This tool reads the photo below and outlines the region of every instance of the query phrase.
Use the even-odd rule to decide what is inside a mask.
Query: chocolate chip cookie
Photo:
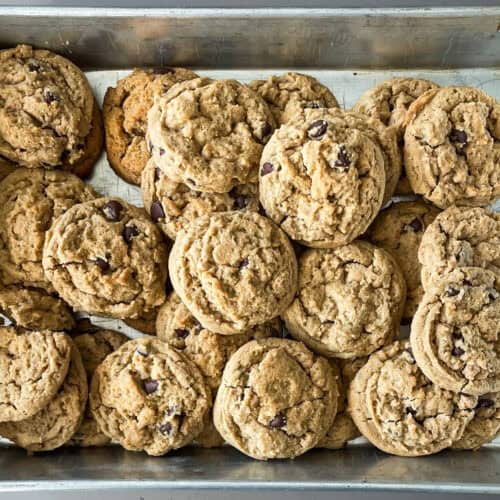
[[[43,248],[47,232],[55,219],[75,204],[94,199],[96,195],[93,189],[75,176],[66,172],[19,168],[0,183],[0,280],[5,284],[17,284],[42,288],[48,291],[53,291],[53,287],[45,276],[42,265]]]
[[[30,417],[21,421],[0,423],[0,435],[9,439],[19,446],[31,452],[49,451],[61,446],[69,440],[79,426],[82,419],[88,393],[86,375],[78,349],[73,345],[71,349],[71,359],[67,375],[61,387],[56,394],[45,407]]]
[[[331,248],[347,244],[365,231],[381,207],[385,190],[386,180],[384,156],[379,145],[364,131],[366,127],[353,126],[341,110],[310,110],[278,129],[264,149],[261,160],[260,173],[260,200],[268,216],[274,221],[293,239],[306,246]]]
[[[26,45],[20,45],[16,48],[0,51],[0,99],[2,103],[0,110],[0,155],[21,165],[31,168],[43,167],[50,168],[65,165],[76,165],[86,155],[85,142],[92,128],[93,111],[95,103],[90,86],[84,74],[73,64],[65,58],[46,50],[36,50]]]
[[[446,208],[452,205],[478,206],[490,204],[500,196],[500,103],[480,90],[472,87],[446,87],[439,89],[431,90],[424,94],[413,103],[408,111],[404,150],[406,171],[414,192],[423,196],[440,208]]]
[[[159,308],[157,307],[149,311],[141,313],[139,317],[134,319],[130,318],[125,319],[124,322],[128,325],[137,330],[143,333],[150,335],[156,335],[156,320]]]
[[[243,333],[255,325],[266,322],[279,315],[290,303],[295,292],[297,280],[297,262],[292,246],[284,233],[268,219],[256,213],[239,211],[221,213],[199,217],[178,235],[169,257],[170,278],[175,291],[196,319],[206,328],[216,333],[225,334]]]
[[[267,80],[255,80],[250,83],[249,87],[261,96],[267,103],[275,119],[277,125],[280,126],[286,123],[296,115],[301,113],[304,109],[335,108],[339,107],[337,100],[330,90],[316,79],[307,75],[293,72],[289,72],[279,76],[275,75],[270,76]]]
[[[152,69],[136,69],[124,78],[118,81],[116,87],[109,87],[106,92],[103,104],[103,111],[106,134],[106,148],[108,161],[117,174],[128,182],[140,185],[141,173],[150,156],[146,142],[147,113],[153,104],[155,96],[159,96],[165,93],[176,83],[198,77],[195,72],[182,68],[160,67]]]
[[[56,220],[47,234],[43,255],[43,267],[47,277],[61,297],[76,310],[118,318],[139,317],[142,313],[162,304],[165,298],[165,283],[167,275],[167,256],[161,233],[147,217],[144,211],[118,198],[99,198],[93,201],[75,205]]]
[[[166,176],[152,159],[147,164],[142,175],[141,190],[144,203],[144,207],[166,236],[174,240],[178,232],[183,229],[193,220],[202,215],[233,210],[254,211],[259,210],[258,189],[258,183],[253,183],[238,185],[227,193],[206,193],[190,189],[186,184],[174,182]]]
[[[500,391],[500,275],[484,269],[471,267],[458,269],[450,273],[431,289],[427,290],[413,320],[410,337],[415,358],[421,369],[436,385],[454,391],[477,395]]]
[[[415,361],[408,341],[397,341],[371,355],[368,361],[358,372],[351,383],[349,391],[349,411],[356,425],[363,435],[376,447],[387,453],[403,456],[421,456],[436,453],[449,446],[463,435],[465,429],[474,416],[474,409],[477,404],[477,397],[456,393],[440,388],[432,383],[419,368]]]
[[[206,422],[211,404],[211,396],[210,391],[196,365],[183,354],[160,340],[151,338],[143,338],[129,341],[107,357],[94,373],[91,386],[90,401],[92,412],[102,431],[109,437],[118,442],[125,448],[132,451],[144,451],[150,455],[158,456],[188,444],[199,434]]]
[[[387,252],[363,241],[357,241],[336,249],[310,249],[299,257],[299,280],[297,293],[291,305],[282,315],[288,329],[293,337],[303,342],[316,352],[331,357],[348,358],[368,355],[394,339],[399,333],[399,327],[406,296],[406,287],[404,278],[395,261]]]
[[[418,258],[422,268],[421,276],[424,289],[431,287],[433,283],[438,281],[450,271],[458,268],[469,267],[481,267],[500,274],[500,214],[484,208],[466,208],[452,207],[439,214],[435,220],[425,231],[418,253]]]
[[[423,295],[423,289],[420,276],[421,266],[417,258],[419,248],[424,232],[439,213],[439,210],[428,204],[421,201],[409,201],[394,204],[379,214],[368,231],[368,236],[371,241],[391,254],[401,269],[407,285],[407,296],[403,316],[406,320],[412,318]],[[432,266],[435,267],[435,261],[431,260]]]
[[[148,114],[148,139],[150,143],[151,154],[157,166],[173,181],[183,183],[191,188],[199,191],[223,193],[228,192],[238,184],[246,184],[257,180],[258,166],[263,147],[274,130],[275,123],[271,113],[263,99],[247,87],[234,80],[215,81],[207,78],[198,78],[174,85],[164,96],[155,99],[155,103]]]
[[[0,327],[0,422],[13,421],[20,421],[32,416],[44,408],[55,395],[63,382],[67,373],[71,354],[71,342],[69,337],[61,332],[35,331],[27,333],[21,333],[13,327]]]
[[[333,372],[327,360],[312,353],[301,343],[283,339],[253,340],[239,349],[230,359],[224,371],[221,385],[218,391],[214,407],[214,421],[218,430],[227,442],[250,457],[261,460],[277,458],[292,458],[302,454],[318,444],[330,427],[336,415],[338,400],[338,389]]]
[[[71,310],[62,300],[41,290],[24,288],[16,286],[10,286],[8,287],[0,288],[0,323],[4,326],[16,326],[21,329],[34,330],[68,331],[74,327],[75,323]]]

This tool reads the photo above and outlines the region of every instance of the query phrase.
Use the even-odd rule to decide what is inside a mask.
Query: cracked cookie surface
[[[142,174],[141,190],[145,209],[168,238],[175,240],[177,233],[188,226],[195,218],[213,213],[236,210],[247,211],[259,211],[258,183],[253,183],[237,185],[227,193],[208,193],[192,190],[185,184],[172,181],[155,164],[154,160],[149,160]]]
[[[0,111],[0,155],[28,168],[45,167],[51,168],[65,164],[70,166],[78,163],[85,155],[85,141],[91,129],[94,104],[94,98],[88,82],[81,70],[65,58],[45,50],[35,50],[26,45],[20,45],[16,48],[0,51],[0,100],[2,104]]]
[[[35,331],[27,333],[19,333],[14,327],[0,327],[0,422],[11,421],[20,421],[32,416],[46,406],[58,391],[67,373],[71,354],[71,341],[69,337],[61,332]]]
[[[199,434],[205,425],[212,402],[210,391],[196,365],[184,355],[161,340],[150,338],[142,338],[129,341],[107,357],[94,373],[92,381],[90,401],[92,412],[102,431],[112,439],[117,441],[125,448],[132,451],[144,451],[150,455],[158,456],[188,444]]]
[[[393,204],[378,215],[369,229],[367,234],[371,242],[387,251],[393,256],[401,270],[405,279],[407,287],[407,294],[403,318],[408,319],[412,318],[423,295],[423,289],[421,281],[421,265],[417,259],[420,244],[425,231],[439,213],[438,209],[429,204],[419,201],[407,201]],[[432,267],[436,264],[434,260],[430,260]]]
[[[427,92],[414,102],[408,111],[404,150],[406,171],[414,192],[423,196],[440,208],[446,208],[454,204],[470,206],[487,205],[500,197],[500,103],[480,90],[472,87],[445,87]]]
[[[338,108],[339,105],[335,97],[330,90],[316,79],[308,75],[293,72],[289,72],[282,75],[272,75],[266,80],[255,80],[249,83],[249,87],[262,97],[269,107],[275,119],[277,125],[280,126],[287,122],[305,109],[332,108]]]
[[[316,445],[324,436],[335,418],[338,401],[338,390],[334,374],[327,360],[314,354],[299,342],[281,339],[253,340],[239,349],[230,359],[224,371],[221,385],[218,391],[214,407],[214,421],[218,430],[227,442],[249,456],[262,460],[277,458],[291,458],[301,455]]]
[[[484,269],[470,267],[455,270],[426,292],[413,320],[410,337],[415,358],[422,370],[433,382],[441,387],[458,392],[479,395],[500,390],[500,275]]]
[[[175,290],[183,302],[202,325],[215,333],[228,334],[242,333],[257,324],[266,322],[279,315],[290,303],[295,292],[297,280],[297,263],[293,248],[285,234],[270,220],[254,212],[226,212],[198,218],[177,236],[169,258],[170,279]]]
[[[52,286],[45,276],[42,265],[43,248],[47,233],[54,220],[75,204],[94,199],[96,195],[93,189],[75,176],[65,172],[23,168],[17,170],[5,178],[0,184],[0,269],[1,281],[5,284],[19,284],[41,288],[53,292]]]
[[[437,216],[424,233],[418,253],[418,259],[422,267],[421,277],[424,289],[428,288],[452,270],[465,267],[480,267],[490,270],[498,275],[500,274],[500,214],[480,207],[468,208],[451,207]]]
[[[162,235],[143,210],[133,206],[118,198],[100,198],[74,206],[57,219],[47,234],[43,256],[44,272],[60,296],[76,310],[118,318],[137,317],[142,313],[162,304],[165,298],[165,283],[167,275],[167,257]]]
[[[106,92],[103,104],[103,112],[106,134],[107,156],[110,164],[117,174],[128,182],[140,185],[141,173],[150,156],[146,142],[147,114],[153,104],[155,96],[159,96],[165,93],[176,83],[198,77],[195,72],[182,68],[160,67],[152,69],[136,69],[130,74],[118,81],[115,87],[109,87]]]
[[[406,296],[406,285],[402,274],[393,258],[385,251],[363,241],[357,241],[337,249],[311,249],[302,254],[299,259],[299,280],[297,293],[292,303],[282,315],[288,329],[293,337],[303,342],[316,352],[332,357],[347,358],[367,355],[394,339],[399,333],[399,327]]]
[[[204,77],[176,84],[164,96],[156,99],[148,114],[148,137],[152,150],[151,154],[157,166],[172,180],[186,184],[192,189],[200,191],[221,193],[230,191],[235,185],[256,182],[259,162],[263,146],[274,130],[274,119],[263,99],[247,87],[234,80],[226,80],[214,81]]]
[[[274,221],[293,239],[304,245],[315,247],[334,247],[347,244],[365,231],[381,207],[385,189],[386,179],[384,157],[380,147],[364,131],[368,127],[352,123],[341,110],[306,110],[305,116],[300,116],[278,129],[264,149],[259,173],[260,191],[260,200],[268,216]]]
[[[82,419],[88,393],[86,375],[78,349],[72,344],[71,349],[71,358],[67,375],[62,385],[55,395],[45,407],[29,418],[16,422],[6,422],[0,423],[0,435],[11,440],[17,445],[31,452],[49,451],[61,446],[69,440],[79,426]]]
[[[477,401],[476,397],[441,389],[430,381],[419,368],[415,361],[408,341],[397,341],[371,355],[368,361],[358,372],[351,383],[349,391],[349,411],[356,425],[363,435],[376,447],[387,453],[403,456],[423,456],[438,452],[448,447],[462,436],[466,427],[473,417]]]

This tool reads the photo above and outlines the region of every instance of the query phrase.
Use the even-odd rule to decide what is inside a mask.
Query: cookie
[[[69,337],[61,332],[39,331],[34,331],[27,333],[19,333],[14,327],[0,327],[0,422],[13,421],[17,422],[32,416],[44,408],[55,395],[63,382],[67,373],[71,354],[71,342]]]
[[[222,193],[228,192],[237,185],[256,182],[259,162],[263,147],[273,132],[275,123],[271,113],[262,98],[247,87],[234,80],[224,80],[216,81],[205,78],[197,78],[174,85],[164,96],[156,98],[154,104],[148,114],[148,138],[152,157],[159,168],[171,179],[176,182],[181,182],[198,191]]]
[[[453,391],[476,395],[500,391],[500,275],[483,269],[470,267],[458,269],[450,273],[425,294],[412,322],[410,337],[415,358],[421,369],[436,385]]]
[[[63,164],[71,166],[77,164],[87,153],[85,149],[85,141],[92,128],[92,120],[95,101],[87,79],[80,69],[63,57],[46,50],[36,50],[26,45],[20,45],[16,48],[0,51],[0,98],[2,105],[0,112],[0,156],[26,167],[33,168],[41,167],[54,168]]]
[[[351,124],[342,111],[320,109],[306,111],[304,116],[300,116],[278,129],[264,149],[261,160],[260,175],[260,200],[268,216],[275,222],[293,239],[306,246],[331,248],[347,244],[365,231],[382,206],[386,181],[384,157],[380,147],[364,131],[367,126],[358,127]]]
[[[71,349],[71,359],[67,375],[61,387],[56,394],[45,407],[30,417],[21,421],[0,423],[0,435],[9,439],[19,446],[31,452],[49,451],[61,446],[69,440],[79,426],[82,419],[88,393],[86,375],[78,349],[73,345]]]
[[[30,330],[46,330],[57,331],[70,330],[74,327],[75,323],[72,312],[68,306],[60,299],[54,296],[49,295],[43,290],[23,288],[15,286],[0,288],[0,321],[3,321],[3,326],[16,326],[19,328]]]
[[[178,232],[187,227],[197,217],[214,213],[234,210],[249,211],[259,211],[258,183],[237,185],[229,193],[206,193],[192,190],[185,184],[172,181],[156,166],[154,161],[150,160],[146,165],[142,175],[141,189],[145,209],[167,237],[174,240]]]
[[[350,383],[359,369],[367,362],[367,357],[355,358],[339,360],[330,359],[331,367],[335,374],[339,390],[338,410],[334,421],[324,438],[317,445],[318,448],[334,449],[340,449],[346,446],[348,442],[360,436],[360,433],[353,421],[347,409],[347,396]]]
[[[267,80],[255,80],[250,83],[249,87],[262,97],[268,105],[278,126],[283,125],[306,109],[331,108],[338,108],[339,105],[335,97],[330,90],[316,79],[307,75],[293,72],[289,72],[279,76],[275,75],[270,76]]]
[[[139,317],[134,319],[130,318],[124,319],[124,322],[136,330],[149,335],[156,335],[156,320],[159,308],[160,307],[155,308],[150,310],[151,311],[141,313]]]
[[[492,271],[500,276],[500,214],[480,207],[470,208],[451,207],[441,213],[425,231],[418,253],[418,258],[422,267],[421,280],[426,290],[452,270],[465,267],[481,267]]]
[[[268,219],[256,213],[239,211],[221,213],[199,217],[177,236],[169,258],[170,278],[174,289],[195,318],[206,328],[214,332],[227,335],[245,332],[253,326],[268,321],[277,316],[289,305],[295,292],[297,279],[297,263],[293,249],[285,234]]]
[[[230,359],[224,371],[221,385],[218,391],[214,407],[214,422],[219,432],[228,443],[250,457],[261,460],[277,458],[292,458],[300,455],[317,445],[330,427],[336,415],[338,400],[338,390],[334,374],[327,360],[312,353],[301,343],[283,339],[253,340],[239,349]]]
[[[0,183],[0,281],[6,285],[13,284],[42,288],[50,292],[54,290],[44,273],[42,265],[43,247],[47,233],[54,220],[75,204],[94,199],[96,195],[93,189],[75,176],[66,172],[19,168]]]
[[[150,157],[146,143],[147,113],[153,104],[155,96],[160,96],[167,91],[176,83],[198,77],[195,72],[182,68],[161,67],[152,69],[136,69],[131,73],[117,82],[116,87],[109,87],[104,97],[103,112],[106,135],[106,149],[108,161],[117,174],[125,180],[133,184],[140,184],[141,173]]]
[[[147,217],[144,211],[118,198],[105,197],[74,206],[56,220],[47,234],[43,255],[43,267],[47,277],[61,297],[77,311],[119,318],[135,318],[163,303],[165,296],[165,283],[167,275],[167,256],[161,233]]]
[[[494,439],[500,433],[500,393],[489,393],[478,398],[477,404],[475,408],[474,416],[467,426],[464,433],[461,438],[453,443],[451,447],[454,449],[471,450],[479,449],[483,445],[488,443]]]
[[[408,341],[397,341],[371,355],[367,363],[358,371],[349,388],[349,410],[354,422],[363,435],[376,447],[387,453],[403,456],[422,456],[436,453],[448,447],[462,436],[465,429],[474,416],[474,410],[478,398],[461,393],[456,393],[440,388],[432,383],[419,368],[415,361]]]
[[[406,172],[414,192],[423,196],[437,206],[443,209],[453,205],[477,206],[490,204],[500,196],[500,103],[480,90],[472,87],[446,87],[439,89],[431,90],[424,94],[411,105],[408,112],[404,151]]]
[[[188,444],[199,434],[205,424],[211,404],[211,396],[210,391],[197,367],[184,355],[164,342],[151,338],[143,338],[129,341],[107,357],[94,373],[91,386],[90,401],[92,412],[102,431],[109,437],[118,442],[125,448],[132,451],[144,451],[150,455],[158,456]]]
[[[291,335],[304,343],[314,351],[330,357],[347,358],[365,356],[391,341],[399,334],[399,327],[406,296],[406,285],[402,274],[394,259],[385,251],[363,241],[358,241],[336,249],[310,249],[299,257],[299,280],[297,293],[292,303],[282,316]]]
[[[407,201],[393,204],[379,214],[369,229],[367,234],[371,242],[389,252],[396,261],[404,276],[407,287],[407,296],[402,318],[407,320],[412,318],[423,295],[423,289],[420,276],[421,272],[421,265],[418,260],[418,251],[425,230],[439,214],[439,210],[428,204],[421,201]]]
[[[73,338],[75,344],[80,352],[88,383],[90,384],[93,374],[98,365],[110,354],[130,339],[117,331],[97,329],[96,331],[78,335]],[[87,404],[82,421],[78,428],[67,444],[71,446],[89,447],[90,446],[103,446],[110,443],[110,439],[104,434],[101,431],[92,415],[89,404]]]

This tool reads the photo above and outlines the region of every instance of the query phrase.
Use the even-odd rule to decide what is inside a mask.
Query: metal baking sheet
[[[166,11],[71,9],[0,9],[0,45],[7,47],[23,41],[56,50],[90,69],[86,72],[95,94],[101,104],[106,89],[129,71],[109,67],[128,67],[152,64],[181,64],[193,67],[200,74],[218,78],[233,78],[245,82],[289,69],[307,72],[331,88],[344,108],[352,106],[363,91],[390,76],[404,75],[428,78],[442,84],[473,85],[500,99],[500,8],[447,10],[435,9],[409,11],[393,10],[239,11]],[[314,450],[292,461],[257,462],[230,448],[206,450],[189,447],[160,458],[125,451],[118,447],[95,449],[62,449],[30,458],[23,450],[7,447],[0,451],[0,491],[45,491],[124,490],[134,488],[143,490],[216,489],[331,490],[381,490],[500,494],[500,444],[495,443],[477,452],[446,451],[426,458],[401,458],[387,455],[361,441],[341,451]],[[126,183],[114,174],[103,155],[89,181],[101,194],[120,196],[137,205],[142,205],[139,188]],[[132,337],[140,334],[120,321],[93,317],[95,324],[120,330]],[[426,65],[433,69],[414,69]]]

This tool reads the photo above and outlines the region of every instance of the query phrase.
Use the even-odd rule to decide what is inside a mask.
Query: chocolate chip
[[[166,151],[163,148],[159,147],[159,155],[162,156],[164,155]]]
[[[122,235],[124,239],[127,243],[130,243],[134,237],[139,235],[139,231],[136,226],[132,225],[130,226],[125,226],[122,232]]]
[[[139,349],[136,349],[137,354],[138,354],[144,357],[148,357],[149,355],[149,353],[138,348]]]
[[[245,258],[240,262],[239,267],[240,270],[244,268],[248,267],[249,263],[249,262],[248,258]]]
[[[162,75],[163,74],[171,74],[175,72],[175,71],[173,68],[165,66],[161,67],[154,67],[152,70],[154,74]]]
[[[118,202],[114,200],[110,200],[103,206],[102,210],[107,219],[113,221],[119,221],[121,217],[121,213],[124,207]]]
[[[108,272],[110,268],[110,266],[107,261],[101,258],[97,257],[95,261],[95,263],[100,269],[102,274],[104,274]]]
[[[462,340],[463,340],[463,337],[461,333],[457,331],[455,331],[452,333],[452,337],[455,341]]]
[[[456,129],[452,129],[449,135],[449,138],[451,142],[455,143],[459,143],[463,147],[467,142],[467,135],[465,131]]]
[[[411,407],[406,407],[405,410],[406,414],[410,414],[414,417],[416,416],[417,412],[417,410],[416,410]]]
[[[264,176],[271,173],[274,169],[274,165],[273,164],[269,162],[265,162],[262,166],[261,171],[261,176]]]
[[[143,387],[146,394],[151,394],[155,392],[158,388],[159,384],[158,381],[149,378],[142,380],[142,383]]]
[[[419,217],[417,217],[413,219],[409,224],[405,225],[405,229],[410,228],[415,232],[421,232],[423,229],[423,224]]]
[[[453,347],[452,351],[451,349],[451,354],[456,357],[458,357],[462,356],[465,352],[462,348],[458,347]]]
[[[38,73],[39,72],[41,68],[39,64],[35,63],[29,63],[28,65],[28,69],[30,72],[34,72]]]
[[[168,435],[171,431],[172,430],[172,426],[171,424],[167,422],[159,426],[159,432],[164,435]]]
[[[57,96],[49,90],[45,90],[44,95],[44,99],[47,104],[51,104],[51,103],[59,100],[59,97]]]
[[[161,178],[162,174],[162,172],[160,168],[155,166],[154,177],[155,182],[159,180]]]
[[[345,146],[341,146],[338,153],[337,158],[337,159],[334,164],[335,167],[340,169],[340,170],[344,171],[348,169],[351,162],[348,155],[347,151],[345,148]]]
[[[162,204],[158,201],[156,201],[152,203],[150,210],[150,215],[154,222],[156,222],[161,219],[165,219],[165,213]]]
[[[175,329],[174,331],[177,337],[184,339],[189,335],[189,330],[185,329],[177,328],[179,329]]]
[[[449,286],[445,291],[445,295],[449,297],[453,297],[458,295],[460,292],[461,291],[453,287]]]
[[[309,127],[307,131],[308,135],[311,139],[321,139],[324,135],[326,132],[328,127],[328,123],[324,120],[315,120]]]
[[[477,409],[482,408],[488,408],[494,406],[494,401],[490,399],[486,398],[481,398],[480,400],[479,398],[475,408]]]
[[[274,428],[281,428],[285,426],[286,424],[286,417],[284,413],[280,412],[274,416],[270,421],[269,423],[269,427]]]

